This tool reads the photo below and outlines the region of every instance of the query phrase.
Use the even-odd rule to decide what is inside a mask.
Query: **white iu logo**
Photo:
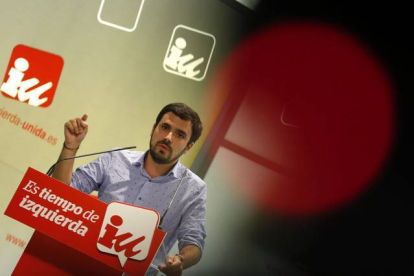
[[[213,35],[182,25],[178,25],[173,32],[163,65],[165,70],[170,73],[194,80],[199,81],[203,80],[206,74],[215,45],[215,38]]]
[[[107,208],[97,244],[97,248],[102,252],[117,255],[122,268],[123,268],[128,258],[135,260],[142,261],[148,257],[150,248],[154,233],[158,225],[159,219],[159,215],[157,211],[130,205],[116,201],[110,203]]]
[[[30,89],[35,86],[39,84],[39,80],[35,78],[28,79],[23,81],[25,74],[29,67],[29,62],[24,58],[17,58],[14,63],[14,67],[9,69],[7,82],[3,83],[0,90],[6,94],[14,98],[17,96],[18,100],[23,102],[28,100],[28,104],[34,106],[40,106],[48,100],[48,97],[40,99],[40,96],[52,87],[52,82],[49,82],[31,90]]]

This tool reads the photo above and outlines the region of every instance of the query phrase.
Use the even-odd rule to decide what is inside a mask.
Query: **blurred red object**
[[[235,107],[233,119],[225,133],[221,145],[251,162],[261,165],[271,172],[267,174],[248,163],[243,167],[242,162],[229,164],[223,171],[233,176],[230,180],[236,189],[267,210],[288,215],[307,215],[328,211],[349,202],[366,189],[379,174],[390,151],[394,134],[395,110],[391,80],[382,64],[368,48],[353,35],[333,26],[315,22],[291,22],[282,24],[276,24],[250,37],[233,53],[224,65],[213,88],[216,93],[229,94],[229,99],[239,98],[240,105]]]

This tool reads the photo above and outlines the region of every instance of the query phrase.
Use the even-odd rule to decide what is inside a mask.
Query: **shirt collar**
[[[174,166],[166,175],[162,176],[163,177],[172,176],[177,179],[181,177],[185,170],[185,168],[181,163],[179,160],[178,161]],[[137,160],[133,162],[133,164],[141,168],[141,170],[144,170],[144,166],[143,168],[145,158],[149,152],[148,149],[146,152],[139,157],[138,156]]]

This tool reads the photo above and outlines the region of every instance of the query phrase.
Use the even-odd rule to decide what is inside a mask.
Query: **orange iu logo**
[[[20,101],[36,107],[47,107],[52,103],[57,86],[63,66],[63,60],[60,56],[23,45],[17,45],[14,49],[12,53],[0,91],[5,97]]]

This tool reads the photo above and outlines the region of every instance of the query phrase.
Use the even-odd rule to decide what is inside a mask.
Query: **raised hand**
[[[74,148],[74,149],[78,148],[85,137],[88,131],[88,125],[87,120],[88,116],[89,115],[85,114],[80,118],[76,118],[72,119],[65,123],[64,128],[65,142],[65,146],[68,148]]]

